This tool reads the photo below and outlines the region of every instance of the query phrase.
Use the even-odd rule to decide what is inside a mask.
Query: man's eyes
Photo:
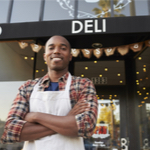
[[[65,47],[60,47],[60,49],[64,50],[68,49]],[[49,47],[49,50],[51,50],[55,49],[55,47]]]
[[[50,50],[55,49],[53,47],[49,47]]]
[[[66,47],[61,47],[62,50],[66,50]]]

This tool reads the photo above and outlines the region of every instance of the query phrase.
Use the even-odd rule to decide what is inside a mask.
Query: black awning
[[[134,17],[121,17],[90,19],[71,20],[55,21],[30,22],[26,23],[16,23],[4,24],[0,24],[0,41],[17,40],[33,39],[40,43],[40,44],[44,44],[46,40],[50,37],[54,35],[62,35],[66,37],[70,42],[73,48],[92,48],[92,44],[95,43],[101,43],[103,48],[104,47],[110,47],[129,44],[147,40],[148,39],[150,39],[150,16],[138,16]]]

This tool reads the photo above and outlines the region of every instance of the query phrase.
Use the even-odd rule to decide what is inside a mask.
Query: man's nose
[[[54,53],[60,53],[60,48],[56,47],[54,50]]]

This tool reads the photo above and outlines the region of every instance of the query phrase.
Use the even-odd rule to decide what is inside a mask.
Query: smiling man
[[[31,80],[26,81],[20,88],[16,98],[14,101],[8,116],[4,132],[1,139],[1,143],[12,143],[16,142],[25,141],[24,145],[23,150],[56,150],[60,149],[67,150],[84,150],[83,138],[87,138],[91,136],[95,127],[97,115],[97,101],[95,89],[92,83],[89,79],[85,78],[78,77],[72,76],[68,71],[68,66],[70,61],[72,60],[71,49],[69,42],[65,38],[61,36],[52,36],[46,43],[45,47],[44,60],[47,62],[48,72],[45,76],[39,79]]]

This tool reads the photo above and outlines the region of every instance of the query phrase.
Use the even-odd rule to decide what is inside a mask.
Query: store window
[[[150,15],[148,10],[150,9],[150,5],[149,0],[141,0],[143,1],[139,0],[134,0],[135,6],[136,17],[137,16],[143,16]]]
[[[149,15],[149,11],[148,10],[150,9],[149,2],[148,0],[141,1],[139,0],[80,0],[82,1],[78,1],[78,13],[77,18],[81,19],[84,18],[95,18],[112,17],[119,17],[136,16]],[[112,9],[113,7],[113,11]]]
[[[0,94],[1,92],[0,97],[0,137],[2,136],[4,129],[5,122],[12,103],[17,94],[18,90],[18,88],[25,82],[23,81],[2,81],[4,82],[0,82]],[[1,144],[0,142],[0,149],[5,150],[21,150],[23,145],[23,142],[19,142],[21,143],[11,144]]]
[[[149,136],[150,128],[150,96],[149,98],[150,92],[150,56],[150,47],[146,47],[136,60],[136,82],[135,80],[137,87],[137,99],[139,103],[138,107],[139,113],[139,119],[140,125],[139,123],[140,139],[140,144],[141,150],[144,149],[150,149],[150,134]]]
[[[10,0],[0,0],[0,23],[7,23],[7,14],[8,16],[9,6]]]
[[[63,20],[74,19],[74,10],[75,0],[45,0],[45,2],[44,15],[43,20]]]
[[[32,1],[26,0],[28,1],[22,0],[14,0],[13,5],[13,7],[11,17],[11,23],[20,22],[28,22],[39,21],[40,11],[41,0],[30,0]]]
[[[26,80],[31,79],[32,79],[33,69],[33,60],[30,58],[32,58],[34,53],[33,52],[29,46],[23,49],[21,49],[18,43],[18,42],[4,42],[0,43],[0,94],[0,137],[1,137],[4,130],[4,125],[9,111],[11,107],[11,105],[18,92],[18,89]],[[1,144],[0,142],[0,149],[6,150],[4,149],[11,150],[21,150],[22,148],[23,143],[21,142],[22,143],[8,144]]]
[[[119,17],[130,16],[130,10],[129,6],[130,2],[126,0],[114,0],[112,3],[112,0],[106,0],[108,1],[100,0],[82,0],[77,3],[79,3],[78,10],[78,16],[76,17],[81,18],[95,18],[112,17]],[[113,11],[112,8],[112,7],[113,7]],[[114,6],[110,6],[112,5]],[[112,14],[113,12],[113,16]]]

